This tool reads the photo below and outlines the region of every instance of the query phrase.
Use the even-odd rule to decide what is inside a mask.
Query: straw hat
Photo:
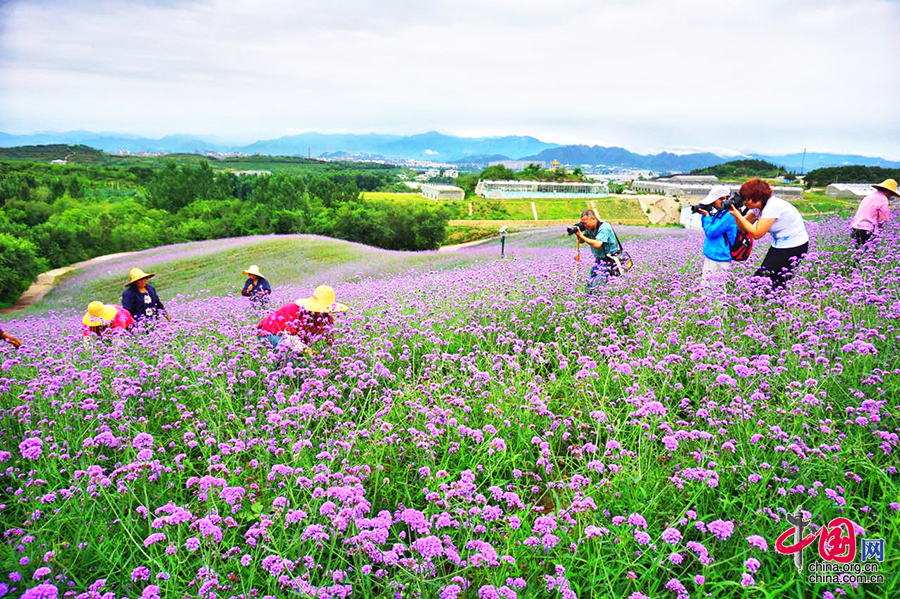
[[[261,278],[265,278],[259,271],[258,266],[254,264],[250,266],[247,270],[242,271],[242,274],[247,276],[254,275]]]
[[[99,326],[107,324],[111,322],[116,318],[118,311],[114,306],[106,305],[99,301],[94,301],[88,304],[87,311],[83,317],[82,321],[85,326]]]
[[[142,279],[148,279],[156,275],[151,273],[146,273],[139,268],[136,267],[131,269],[129,274],[130,278],[128,285],[130,285]]]
[[[881,183],[872,185],[877,189],[885,191],[897,197],[900,197],[900,193],[898,193],[898,184],[896,180],[892,179],[887,179]]]
[[[315,290],[314,294],[308,298],[297,299],[295,304],[309,311],[314,312],[327,313],[348,311],[349,307],[343,304],[337,303],[334,290],[330,286],[324,285],[320,285]]]

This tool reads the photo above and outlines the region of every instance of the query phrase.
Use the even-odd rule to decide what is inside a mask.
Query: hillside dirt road
[[[91,259],[48,271],[39,275],[37,279],[18,299],[13,306],[0,310],[0,315],[19,311],[29,307],[40,300],[51,290],[58,279],[68,273],[78,269],[107,261],[116,258],[127,256],[135,252],[125,252],[96,257]]]

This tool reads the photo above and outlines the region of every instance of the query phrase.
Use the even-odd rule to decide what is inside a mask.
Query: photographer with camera
[[[620,249],[614,230],[610,224],[599,220],[594,210],[588,209],[582,212],[580,221],[567,228],[567,234],[575,235],[579,243],[585,243],[590,247],[595,259],[595,263],[591,268],[586,288],[586,292],[591,293],[601,287],[606,285],[614,265],[613,261],[609,256]]]
[[[775,196],[769,184],[757,178],[746,181],[740,188],[740,195],[751,212],[756,215],[755,219],[746,218],[733,204],[730,210],[740,228],[755,239],[760,239],[768,232],[773,238],[772,244],[759,268],[753,275],[770,278],[772,290],[782,288],[791,276],[793,270],[807,252],[809,245],[809,236],[803,219],[796,207],[783,199]]]
[[[701,222],[705,237],[703,247],[704,261],[702,269],[702,286],[707,288],[712,287],[714,282],[722,279],[729,269],[732,261],[732,247],[738,235],[738,227],[735,218],[727,209],[723,209],[723,203],[730,197],[730,190],[727,186],[719,185],[711,189],[703,202],[696,206],[692,207],[692,211],[702,215]]]

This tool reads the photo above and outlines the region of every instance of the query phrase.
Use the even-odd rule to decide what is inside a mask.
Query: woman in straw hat
[[[329,345],[333,342],[331,332],[334,322],[334,314],[348,310],[348,306],[337,302],[333,288],[326,285],[319,285],[311,297],[298,299],[294,302],[286,305],[271,314],[261,321],[258,326],[258,334],[263,337],[276,349],[284,340],[292,349],[308,351],[310,344],[325,338]]]
[[[131,268],[129,275],[130,280],[122,296],[122,305],[133,317],[137,323],[145,319],[154,319],[161,313],[165,315],[167,319],[171,320],[159,298],[154,287],[148,283],[149,279],[155,275],[151,273],[146,273],[139,268]]]
[[[126,330],[136,322],[129,311],[122,307],[114,305],[106,305],[99,301],[94,301],[88,304],[87,310],[82,319],[83,327],[83,336],[86,337],[93,333],[101,337],[106,330],[113,329],[121,329]]]
[[[251,302],[263,306],[267,304],[269,296],[272,292],[270,284],[267,280],[260,272],[258,266],[254,264],[241,273],[248,277],[241,292],[242,295],[249,298]]]
[[[852,237],[859,247],[867,242],[873,235],[878,227],[882,226],[890,217],[889,200],[891,196],[900,197],[897,180],[888,179],[879,184],[873,185],[876,191],[863,199],[860,203],[855,216],[851,222]]]

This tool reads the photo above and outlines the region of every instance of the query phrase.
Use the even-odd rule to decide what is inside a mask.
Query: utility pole
[[[805,160],[806,152],[807,152],[806,148],[804,148],[802,160],[801,165],[801,171],[800,175],[803,176],[804,174]]]

